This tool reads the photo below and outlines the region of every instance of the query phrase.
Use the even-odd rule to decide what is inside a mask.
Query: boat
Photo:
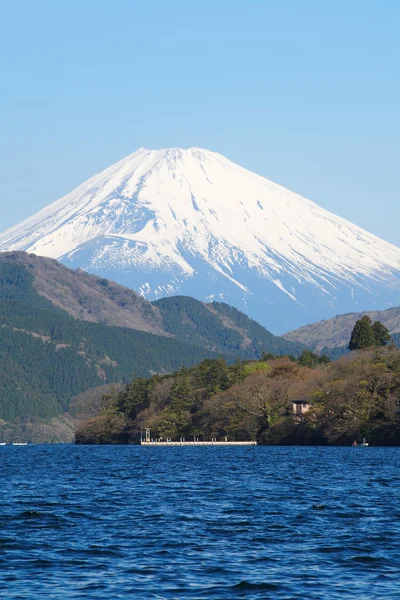
[[[6,442],[0,442],[0,446],[5,446],[6,444]]]
[[[27,444],[27,442],[13,442],[12,445],[15,446],[26,446]]]
[[[366,438],[364,437],[362,442],[361,443],[357,443],[356,441],[353,442],[352,447],[368,447],[370,443],[366,442]]]

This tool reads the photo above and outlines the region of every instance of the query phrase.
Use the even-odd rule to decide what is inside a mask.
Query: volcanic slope
[[[203,300],[223,300],[243,311],[276,333],[345,312],[386,308],[400,304],[400,249],[386,242],[294,193],[235,164],[219,154],[199,148],[152,150],[142,148],[85,182],[69,194],[0,236],[0,250],[22,250],[58,259],[68,266],[81,268],[134,289],[147,299],[179,294]]]

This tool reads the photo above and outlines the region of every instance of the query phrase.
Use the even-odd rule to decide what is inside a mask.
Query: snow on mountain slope
[[[314,203],[233,163],[219,154],[198,148],[149,151],[142,148],[84,183],[64,197],[0,236],[0,250],[22,250],[58,259],[68,266],[80,267],[134,288],[150,299],[177,293],[191,295],[201,299],[222,299],[238,307],[274,331],[282,331],[342,312],[386,307],[400,303],[400,249],[319,207]]]

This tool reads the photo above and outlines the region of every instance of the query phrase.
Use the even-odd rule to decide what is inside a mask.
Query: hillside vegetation
[[[75,271],[65,267],[55,260],[21,252],[8,252],[0,254],[0,266],[18,265],[31,275],[32,288],[41,296],[76,319],[105,325],[128,328],[182,340],[222,353],[233,353],[243,358],[259,358],[264,350],[280,354],[291,353],[297,357],[305,347],[297,342],[289,342],[270,333],[263,327],[239,311],[223,303],[203,303],[190,297],[178,296],[163,299],[150,303],[133,291],[106,279],[90,275],[79,269]]]
[[[294,361],[284,357],[258,361],[245,361],[228,366],[223,359],[206,360],[194,367],[181,369],[172,375],[135,379],[122,391],[106,397],[104,405],[99,404],[99,413],[87,420],[77,433],[77,443],[138,443],[141,427],[149,427],[153,438],[173,439],[197,437],[204,439],[228,437],[232,440],[244,440],[257,439],[260,444],[349,444],[365,436],[373,444],[400,444],[400,351],[392,346],[358,351],[333,363],[322,364],[318,357],[308,363],[311,367],[304,366],[304,358]],[[293,416],[292,400],[302,400],[312,406],[302,418]]]
[[[215,353],[206,349],[175,339],[125,328],[110,327],[103,324],[77,320],[39,295],[33,287],[31,274],[21,265],[2,263],[0,267],[0,418],[8,421],[20,416],[53,417],[66,410],[71,398],[86,389],[113,381],[127,381],[134,375],[147,375],[155,371],[171,371],[183,365],[189,365]]]
[[[81,270],[74,271],[65,267],[55,260],[21,252],[6,252],[0,254],[0,266],[13,265],[18,265],[30,273],[32,286],[37,293],[65,312],[77,319],[92,322],[99,322],[109,325],[130,328],[160,335],[165,335],[158,311],[148,302],[133,291],[129,289],[102,278],[91,275]]]
[[[37,417],[48,420],[68,410],[71,399],[88,389],[114,382],[127,382],[134,376],[147,376],[157,372],[166,373],[202,360],[223,355],[228,362],[233,362],[238,358],[259,358],[263,350],[300,355],[303,346],[277,338],[239,312],[224,305],[205,305],[188,297],[172,298],[151,304],[130,290],[80,271],[73,272],[51,259],[16,252],[0,254],[0,419],[9,422],[18,418]]]
[[[260,358],[263,351],[279,355],[292,354],[298,357],[305,348],[302,344],[288,341],[282,338],[275,336],[258,323],[236,309],[224,303],[216,302],[204,304],[192,298],[183,296],[176,296],[162,299],[152,303],[160,312],[165,332],[178,338],[189,341],[198,345],[204,345],[216,351],[223,353],[230,352],[242,358]]]

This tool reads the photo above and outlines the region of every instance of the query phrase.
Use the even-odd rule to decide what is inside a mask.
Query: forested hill
[[[305,354],[298,361],[285,357],[239,362],[229,366],[221,359],[206,360],[188,369],[182,369],[171,375],[135,379],[117,394],[106,397],[94,404],[89,397],[81,404],[81,408],[97,407],[97,414],[90,413],[90,417],[76,432],[77,443],[139,443],[141,428],[151,428],[151,437],[176,440],[181,438],[220,439],[227,435],[230,440],[254,440],[266,444],[316,444],[351,445],[354,440],[361,440],[365,436],[372,445],[400,445],[400,351],[391,345],[355,351],[335,362],[305,360]],[[300,402],[308,409],[302,414],[293,415],[293,401]]]
[[[304,345],[297,342],[290,342],[280,337],[275,336],[258,323],[248,317],[243,313],[225,303],[214,302],[209,304],[202,303],[190,297],[180,296],[174,296],[161,299],[152,303],[160,312],[164,329],[167,333],[199,345],[204,345],[217,351],[233,353],[243,358],[260,358],[263,351],[278,355],[286,355],[291,354],[298,357],[305,348]]]
[[[83,390],[109,382],[127,381],[134,375],[145,376],[157,371],[168,371],[197,362],[206,356],[217,356],[213,351],[166,336],[158,336],[140,331],[77,320],[42,297],[38,295],[32,284],[32,277],[22,265],[2,263],[0,267],[0,418],[8,421],[20,416],[52,417],[67,409],[70,399]]]
[[[21,252],[0,253],[0,265],[20,265],[32,276],[32,285],[38,294],[77,319],[87,321],[128,328],[191,342],[214,351],[224,353],[233,353],[243,358],[259,358],[263,351],[281,355],[287,354],[300,355],[304,348],[302,343],[288,341],[274,335],[239,311],[224,303],[204,303],[189,297],[179,296],[171,297],[150,303],[133,291],[108,280],[88,274],[79,269],[75,271],[65,267],[55,260]]]
[[[133,291],[102,278],[91,275],[81,270],[72,270],[65,267],[55,260],[21,252],[0,253],[0,266],[13,265],[18,265],[30,274],[32,286],[37,293],[48,300],[55,306],[62,309],[77,319],[93,322],[101,322],[108,325],[131,328],[159,335],[164,335],[160,313],[148,302]]]
[[[52,417],[67,409],[72,397],[87,389],[112,382],[125,382],[134,376],[147,376],[157,372],[169,372],[222,354],[231,363],[238,357],[257,357],[266,352],[299,354],[303,346],[284,341],[277,351],[280,341],[236,310],[231,316],[218,317],[218,310],[229,312],[229,307],[218,308],[185,298],[177,299],[175,304],[149,303],[130,290],[80,271],[72,271],[61,266],[56,261],[22,253],[5,253],[0,256],[0,419],[9,421],[21,416]]]

